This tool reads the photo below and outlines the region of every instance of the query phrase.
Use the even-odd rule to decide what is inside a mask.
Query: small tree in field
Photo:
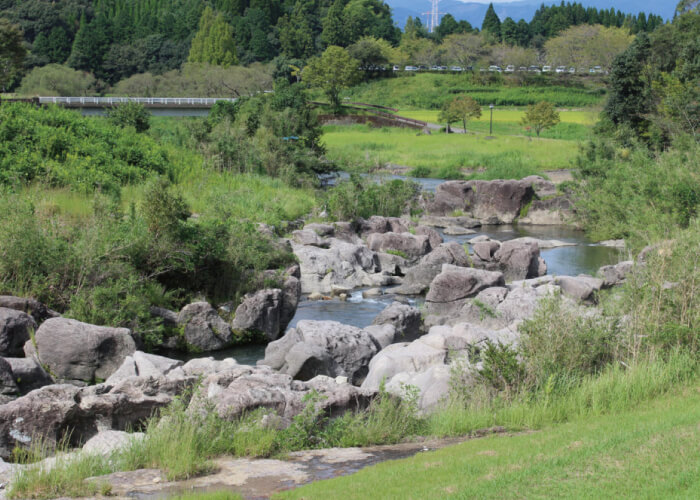
[[[556,125],[560,122],[560,117],[553,104],[545,101],[542,101],[536,104],[528,106],[524,116],[521,120],[521,124],[525,126],[529,126],[534,129],[538,137],[539,137],[541,131]]]
[[[339,95],[342,89],[348,88],[357,82],[359,78],[359,62],[350,56],[346,50],[337,46],[329,46],[320,57],[311,58],[302,73],[302,79],[311,86],[320,87],[329,99],[331,104],[336,111],[341,108]]]
[[[465,133],[468,120],[475,118],[479,118],[481,115],[481,107],[476,100],[468,96],[455,98],[451,101],[445,103],[439,117],[439,121],[445,121],[448,125],[453,122],[462,121],[463,126]]]

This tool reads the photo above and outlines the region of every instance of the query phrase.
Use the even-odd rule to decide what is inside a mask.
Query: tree
[[[454,34],[446,37],[443,43],[447,59],[451,62],[456,63],[464,67],[471,66],[485,54],[484,41],[481,36],[474,34]]]
[[[501,40],[501,21],[496,13],[492,3],[490,3],[485,15],[482,25],[482,31],[490,38],[497,42]]]
[[[203,12],[200,19],[198,31],[192,41],[188,59],[189,62],[203,63],[207,63],[226,67],[236,63],[237,59],[235,45],[233,37],[233,28],[226,21],[223,15],[215,13],[210,7],[206,7]]]
[[[5,91],[14,78],[18,75],[21,70],[24,59],[26,55],[26,51],[22,44],[23,36],[18,26],[12,24],[5,19],[0,19],[0,88]]]
[[[502,41],[509,45],[514,45],[518,43],[519,39],[519,29],[517,24],[511,17],[507,17],[503,22],[501,26],[501,33]]]
[[[538,137],[539,137],[541,131],[547,128],[557,125],[560,121],[559,113],[555,109],[553,104],[545,101],[542,101],[533,105],[529,105],[521,121],[522,125],[532,127],[535,131]]]
[[[314,54],[315,50],[313,32],[308,22],[309,14],[307,11],[307,5],[302,2],[297,1],[291,14],[283,16],[279,22],[279,36],[281,51],[285,57],[305,59]]]
[[[345,28],[344,11],[344,4],[343,0],[335,0],[331,5],[326,16],[322,22],[323,30],[321,34],[321,41],[327,46],[334,45],[343,47],[347,45],[347,40]]]
[[[458,97],[447,103],[446,117],[456,117],[455,121],[462,121],[464,131],[466,134],[467,122],[473,118],[479,118],[481,115],[481,107],[478,102],[469,96],[465,96],[461,97]]]
[[[77,96],[82,96],[93,95],[95,92],[95,79],[91,74],[81,71],[75,70],[67,66],[56,64],[48,64],[48,65],[34,68],[31,72],[24,77],[19,88],[19,93],[23,95]]]
[[[553,65],[564,65],[579,68],[587,68],[598,65],[604,68],[610,68],[615,58],[629,46],[634,38],[626,29],[613,27],[607,28],[600,25],[582,25],[571,27],[545,43],[545,49],[548,62]]]
[[[351,57],[345,49],[337,46],[329,46],[321,56],[310,59],[302,74],[303,79],[308,85],[321,88],[329,99],[332,106],[337,112],[341,107],[339,94],[341,90],[350,87],[359,79],[359,62]]]
[[[460,120],[460,116],[456,109],[452,105],[452,101],[446,101],[443,105],[440,112],[438,116],[438,121],[446,123],[447,127],[447,132],[450,133],[450,124]]]
[[[135,128],[137,132],[146,132],[150,127],[150,113],[142,104],[134,102],[128,102],[119,105],[109,110],[107,114],[111,122],[118,126],[123,127],[131,126]]]
[[[379,66],[387,64],[391,55],[391,46],[385,41],[368,36],[362,38],[347,48],[349,55],[353,58],[359,61],[361,70],[371,70],[375,69]]]
[[[83,13],[80,22],[80,27],[75,37],[72,47],[71,54],[67,62],[72,68],[80,70],[89,71],[95,74],[102,71],[102,63],[106,54],[109,43],[109,34],[110,30],[105,16],[100,16],[89,23]]]

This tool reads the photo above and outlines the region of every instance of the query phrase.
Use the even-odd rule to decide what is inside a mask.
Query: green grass
[[[592,130],[592,125],[596,124],[598,112],[591,110],[561,110],[560,115],[561,122],[556,126],[541,133],[542,138],[573,140],[585,140],[590,138]],[[518,109],[507,109],[495,108],[493,115],[493,135],[518,135],[535,136],[534,132],[528,131],[519,123],[524,114],[524,110]],[[439,110],[399,110],[399,115],[431,123],[438,123]],[[490,118],[490,111],[486,106],[482,111],[482,116],[477,120],[467,122],[467,131],[489,134]],[[462,129],[462,123],[454,123],[453,126]]]
[[[572,141],[512,136],[497,136],[493,139],[486,139],[483,134],[446,134],[436,133],[425,135],[414,130],[390,128],[374,129],[364,125],[350,126],[325,126],[323,140],[328,150],[329,158],[339,163],[349,170],[363,171],[384,166],[388,163],[423,169],[432,177],[449,178],[460,178],[462,169],[486,169],[485,178],[520,178],[546,170],[569,168],[578,151],[578,144]],[[498,169],[498,176],[489,176],[488,171]]]
[[[405,109],[439,109],[445,101],[459,95],[468,94],[483,105],[493,104],[497,106],[523,106],[545,100],[553,103],[559,107],[581,107],[600,106],[604,99],[604,88],[589,80],[585,81],[586,88],[560,85],[546,85],[551,80],[543,80],[538,84],[530,86],[518,86],[514,80],[509,79],[504,81],[514,86],[507,86],[502,83],[488,84],[479,83],[469,74],[458,75],[422,73],[403,77],[381,79],[361,84],[345,91],[342,95],[353,101],[369,103]]]
[[[434,452],[420,454],[408,459],[383,463],[363,470],[354,475],[314,483],[298,489],[278,494],[276,498],[324,499],[329,498],[359,499],[370,498],[564,498],[698,498],[700,494],[700,386],[692,386],[633,410],[545,427],[540,432],[496,436],[470,441]]]

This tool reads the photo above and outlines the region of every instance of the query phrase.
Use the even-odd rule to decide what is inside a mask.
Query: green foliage
[[[20,86],[17,92],[22,95],[33,96],[44,96],[48,95],[53,96],[82,96],[93,95],[96,91],[96,81],[94,77],[87,72],[75,70],[67,66],[56,64],[47,64],[49,65],[35,68],[23,78]]]
[[[493,3],[490,3],[485,15],[484,19],[482,23],[481,31],[487,34],[487,36],[491,37],[494,42],[499,42],[501,39],[501,22],[493,7]]]
[[[495,344],[491,342],[487,342],[486,347],[481,353],[481,357],[483,365],[482,369],[478,375],[479,379],[495,390],[504,392],[508,397],[518,390],[524,378],[524,371],[517,357],[517,352],[509,346],[504,344]]]
[[[205,63],[227,67],[237,62],[236,51],[233,35],[233,28],[226,21],[222,14],[215,14],[211,7],[206,7],[202,13],[199,23],[199,28],[192,41],[192,45],[188,57],[188,62],[201,63]]]
[[[109,110],[107,114],[111,122],[120,127],[133,127],[138,132],[146,132],[150,127],[150,113],[142,104],[135,102],[127,102],[119,105]]]
[[[481,115],[481,106],[472,98],[468,96],[454,98],[452,101],[446,102],[445,103],[439,117],[440,122],[450,123],[458,121],[462,122],[464,131],[466,132],[466,126],[468,121],[473,118],[479,118]]]
[[[52,186],[69,186],[76,191],[88,193],[98,190],[107,193],[118,194],[122,185],[135,183],[155,174],[170,174],[176,161],[167,150],[148,137],[132,130],[115,127],[104,121],[81,117],[78,113],[54,107],[38,108],[27,105],[2,105],[0,114],[0,184],[18,185],[35,180],[41,180]]]
[[[6,18],[0,18],[0,88],[3,92],[7,90],[13,79],[18,75],[22,68],[22,64],[26,55],[26,50],[22,43],[23,41],[23,36],[22,32],[18,26],[11,24]]]
[[[308,85],[322,89],[328,98],[332,106],[336,111],[340,109],[340,90],[351,87],[359,78],[358,70],[359,62],[351,57],[345,50],[337,46],[329,46],[320,57],[312,58],[304,69],[303,78]]]
[[[420,186],[413,182],[397,180],[378,183],[354,174],[349,179],[340,182],[334,187],[326,192],[324,202],[329,215],[337,220],[351,220],[359,218],[368,218],[373,215],[379,215],[397,217],[412,210],[420,192]]]
[[[536,104],[528,106],[525,114],[521,121],[521,124],[534,129],[539,138],[541,131],[556,125],[560,122],[560,117],[553,104],[545,101],[542,101]]]

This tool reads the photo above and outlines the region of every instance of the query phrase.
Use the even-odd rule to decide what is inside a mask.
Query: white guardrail
[[[224,101],[235,102],[238,98],[166,98],[122,97],[39,97],[40,104],[86,105],[103,106],[109,106],[132,102],[139,103],[144,105],[181,106],[203,106],[210,107],[218,101]]]

